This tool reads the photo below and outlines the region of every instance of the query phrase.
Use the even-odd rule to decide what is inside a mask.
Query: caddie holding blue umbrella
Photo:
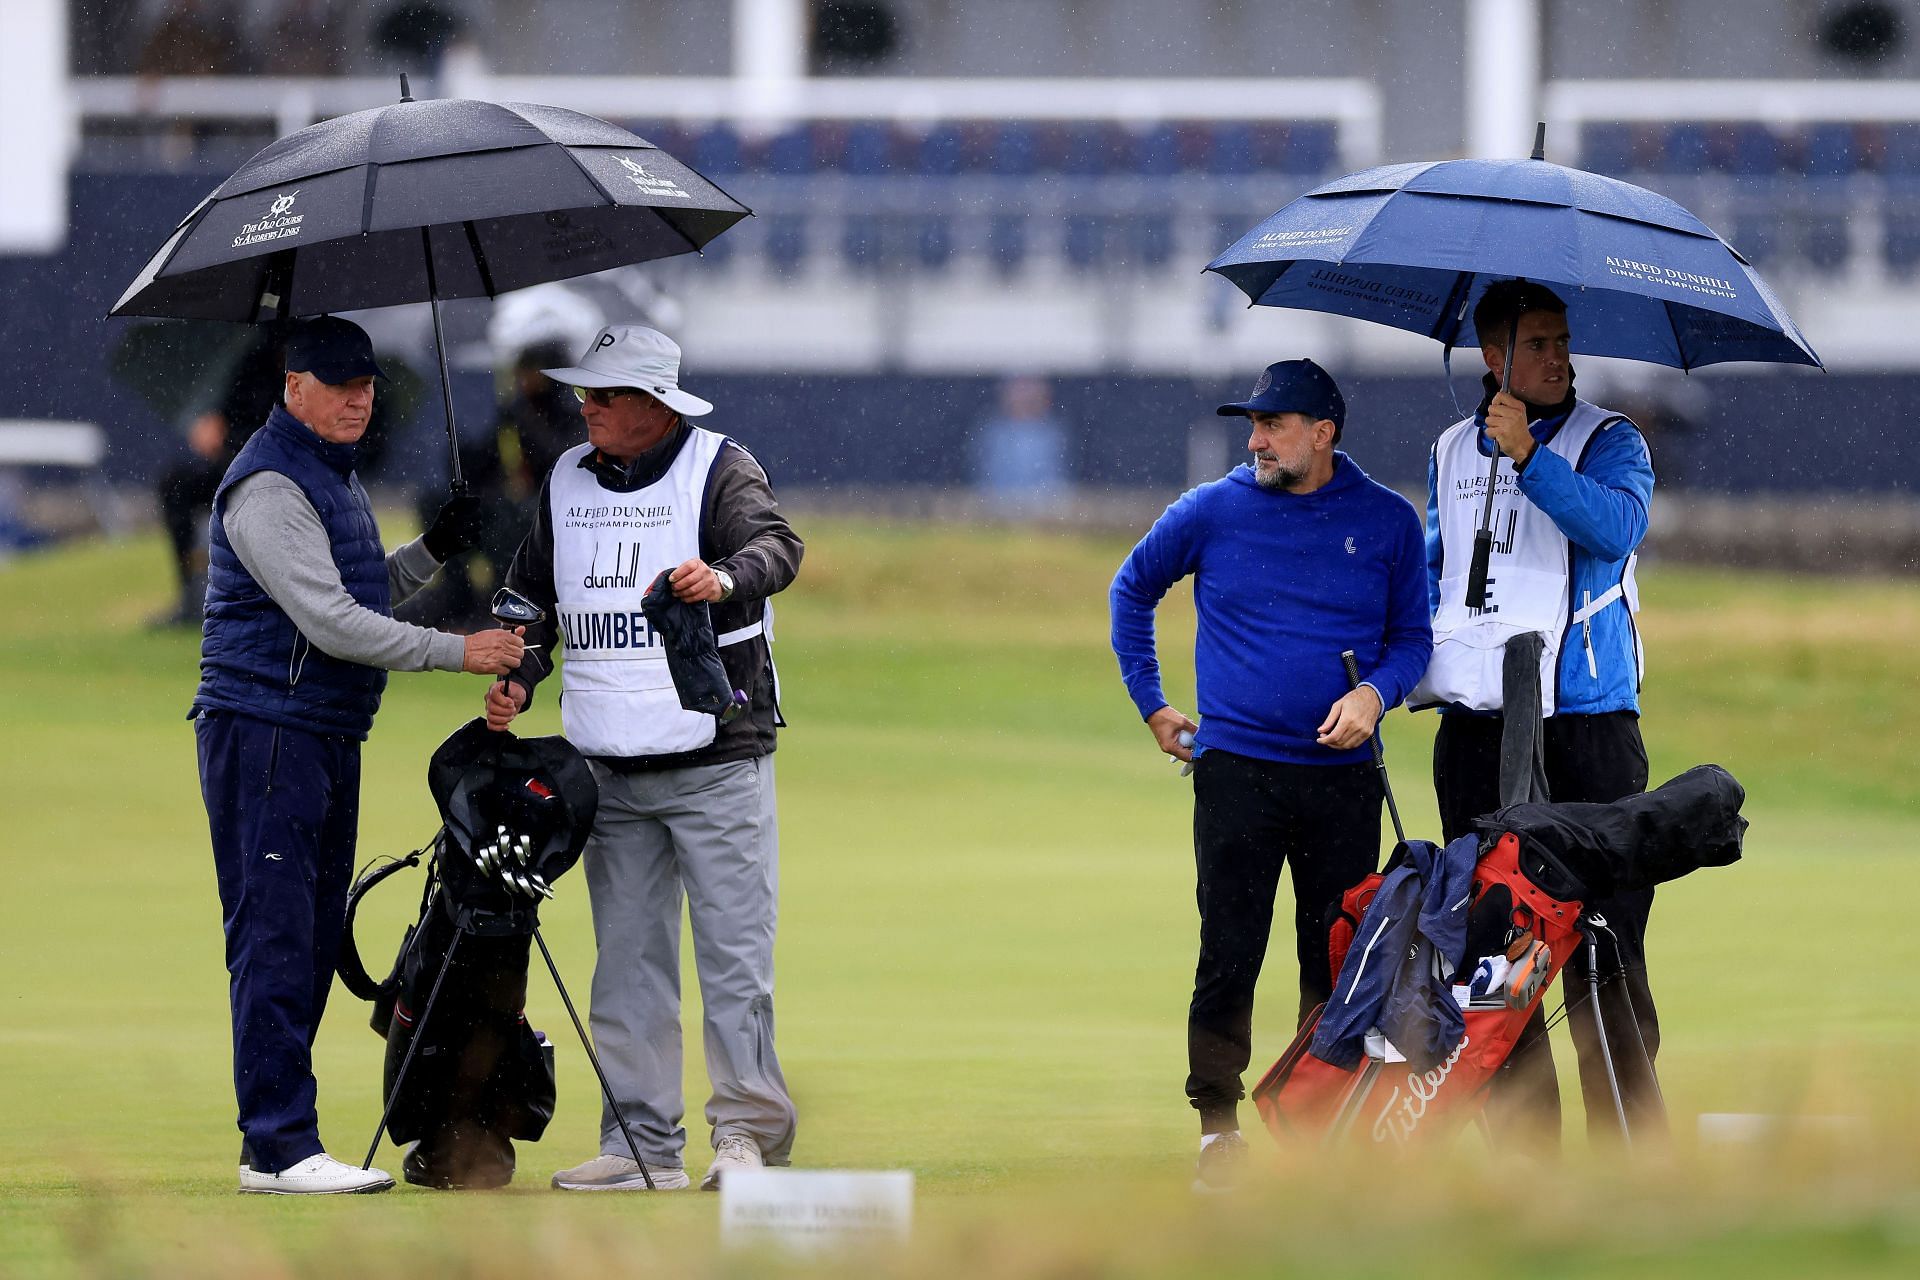
[[[1510,279],[1489,285],[1473,312],[1488,372],[1480,408],[1442,433],[1429,458],[1427,514],[1428,577],[1435,632],[1434,657],[1408,703],[1443,711],[1434,744],[1434,779],[1445,840],[1472,833],[1474,819],[1500,808],[1502,657],[1507,639],[1533,631],[1544,636],[1541,688],[1545,765],[1549,792],[1555,802],[1611,802],[1645,790],[1649,768],[1638,722],[1642,653],[1636,625],[1635,553],[1648,528],[1654,476],[1646,443],[1632,421],[1579,398],[1575,391],[1566,302],[1544,285]],[[1643,940],[1654,891],[1648,889],[1585,905],[1605,918],[1617,938],[1618,958],[1602,953],[1601,994],[1624,1108],[1636,1139],[1665,1133],[1665,1112],[1651,1066],[1660,1032],[1645,968]],[[1553,1147],[1561,1132],[1557,1085],[1542,1014],[1537,1010],[1491,1094],[1489,1116],[1503,1136]],[[1614,1107],[1591,1007],[1577,999],[1568,1003],[1591,1136],[1618,1138]],[[1498,447],[1484,608],[1467,605],[1474,540],[1485,510],[1490,454]],[[1585,949],[1573,954],[1571,991],[1585,989]],[[1507,389],[1500,388],[1511,333],[1512,363]],[[1636,1016],[1645,1055],[1626,1029]]]

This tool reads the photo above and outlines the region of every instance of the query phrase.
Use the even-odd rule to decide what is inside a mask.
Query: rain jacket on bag
[[[1441,847],[1425,841],[1407,841],[1404,860],[1387,871],[1356,932],[1314,1036],[1310,1052],[1327,1062],[1345,1069],[1360,1061],[1366,1033],[1377,1026],[1416,1069],[1426,1070],[1444,1061],[1461,1039],[1465,1020],[1451,993],[1452,974],[1465,945],[1473,876],[1480,849],[1479,836],[1466,836]]]

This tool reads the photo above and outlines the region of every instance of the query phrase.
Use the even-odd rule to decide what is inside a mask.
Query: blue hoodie
[[[1110,589],[1111,639],[1127,689],[1143,719],[1165,706],[1155,645],[1154,608],[1174,582],[1192,574],[1198,625],[1194,655],[1200,725],[1196,747],[1291,763],[1329,765],[1370,761],[1368,746],[1338,752],[1316,743],[1317,731],[1333,703],[1349,691],[1340,652],[1354,650],[1362,679],[1373,686],[1388,709],[1400,703],[1422,675],[1432,651],[1420,520],[1410,502],[1370,479],[1345,453],[1335,452],[1333,477],[1320,488],[1304,495],[1260,488],[1250,464],[1186,493],[1166,510],[1126,559]]]
[[[1646,535],[1655,480],[1646,442],[1631,422],[1623,418],[1593,436],[1576,466],[1548,448],[1536,448],[1518,473],[1518,490],[1553,521],[1570,542],[1572,609],[1590,593],[1596,599],[1621,581],[1627,559]],[[1596,676],[1589,672],[1583,635],[1571,623],[1560,647],[1554,714],[1593,714],[1638,710],[1639,670],[1638,643],[1631,612],[1622,602],[1600,610],[1590,621]],[[1429,608],[1437,610],[1444,557],[1438,530],[1438,478],[1434,455],[1430,453],[1428,471],[1427,536]],[[1530,422],[1530,433],[1543,444],[1566,422],[1566,413]],[[1481,457],[1489,456],[1483,405],[1474,417],[1481,430],[1477,440]],[[1471,555],[1471,546],[1456,553]]]

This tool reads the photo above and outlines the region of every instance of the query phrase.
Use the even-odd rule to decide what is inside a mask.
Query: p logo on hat
[[[652,396],[684,416],[697,418],[713,411],[712,404],[679,388],[680,347],[669,337],[655,329],[637,324],[615,324],[603,328],[575,367],[540,370],[558,383],[584,388],[632,388]]]

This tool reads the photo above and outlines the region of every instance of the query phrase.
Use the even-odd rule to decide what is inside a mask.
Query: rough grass
[[[1198,1203],[1184,1189],[1194,1128],[1180,1092],[1193,919],[1186,793],[1126,703],[1105,644],[1105,585],[1126,544],[1114,538],[847,522],[812,523],[803,582],[780,603],[779,651],[791,726],[778,757],[783,819],[779,1042],[803,1115],[798,1161],[816,1167],[914,1169],[920,1190],[915,1243],[904,1253],[829,1268],[897,1274],[1140,1275],[1909,1275],[1920,1258],[1920,1125],[1908,1084],[1920,1026],[1913,998],[1920,787],[1909,770],[1920,703],[1910,652],[1920,589],[1905,583],[1803,580],[1656,568],[1646,572],[1647,733],[1656,778],[1714,759],[1747,782],[1754,824],[1746,862],[1662,889],[1651,954],[1667,1034],[1661,1069],[1680,1135],[1673,1158],[1624,1169],[1586,1151],[1573,1106],[1567,1160],[1555,1169],[1500,1165],[1470,1140],[1432,1165],[1386,1167],[1280,1153],[1249,1195]],[[571,1199],[543,1190],[547,1173],[588,1153],[598,1094],[545,977],[535,975],[530,1014],[560,1046],[561,1108],[545,1141],[521,1148],[523,1176],[510,1192],[461,1198],[414,1191],[350,1202],[266,1203],[237,1197],[218,912],[186,721],[196,640],[141,630],[169,590],[156,542],[82,546],[0,568],[0,585],[27,620],[0,639],[12,796],[0,954],[0,1273],[81,1275],[762,1274],[774,1261],[718,1254],[713,1197]],[[432,833],[423,766],[434,744],[478,707],[478,680],[399,675],[367,752],[362,855],[404,852]],[[379,1048],[356,1001],[339,991],[316,1052],[327,1141],[357,1160],[378,1113]],[[1416,833],[1435,826],[1424,766],[1433,719],[1395,713],[1387,729],[1397,794]],[[570,876],[544,918],[564,974],[583,996],[591,967],[583,882]],[[1698,1112],[1844,1116],[1727,1148],[1693,1143]],[[1263,987],[1255,1070],[1286,1042],[1292,948],[1282,943]],[[1170,694],[1188,700],[1191,622],[1177,598],[1162,611]],[[368,910],[361,935],[376,966],[396,939],[415,880]],[[704,1090],[695,1038],[687,1075],[697,1169]],[[546,699],[531,727],[557,727]]]

